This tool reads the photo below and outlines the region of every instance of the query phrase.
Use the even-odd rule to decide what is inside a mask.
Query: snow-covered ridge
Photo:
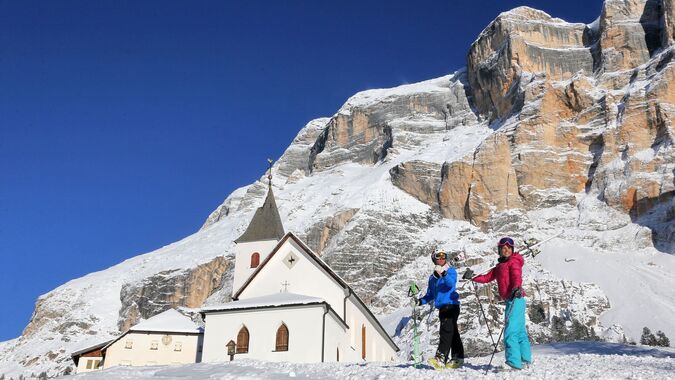
[[[451,80],[460,73],[445,76],[416,83],[401,85],[397,87],[384,89],[373,89],[360,92],[350,97],[340,109],[337,113],[346,114],[350,113],[350,109],[354,108],[371,106],[377,103],[384,102],[390,99],[406,96],[442,92],[447,91]]]

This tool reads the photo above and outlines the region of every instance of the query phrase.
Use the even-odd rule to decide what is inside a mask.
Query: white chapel
[[[373,314],[347,283],[293,233],[285,233],[281,221],[272,190],[270,177],[269,189],[263,205],[257,210],[244,234],[236,240],[232,302],[200,309],[205,323],[202,362],[216,362],[229,360],[228,342],[235,352],[234,359],[247,358],[271,361],[306,362],[322,362],[393,361],[399,349]]]

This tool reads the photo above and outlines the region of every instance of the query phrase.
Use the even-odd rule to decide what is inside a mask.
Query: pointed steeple
[[[243,235],[236,239],[234,243],[239,243],[270,240],[280,240],[285,234],[279,213],[276,204],[272,189],[272,160],[267,159],[270,165],[268,177],[268,193],[262,207],[257,209],[249,225]]]

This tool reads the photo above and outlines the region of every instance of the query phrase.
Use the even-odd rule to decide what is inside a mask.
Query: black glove
[[[474,272],[469,268],[468,267],[462,278],[466,280],[472,280],[474,276]]]
[[[522,298],[523,296],[523,292],[522,288],[518,287],[513,289],[511,295],[511,299],[518,298]]]

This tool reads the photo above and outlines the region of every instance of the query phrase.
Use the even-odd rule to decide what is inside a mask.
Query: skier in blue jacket
[[[420,306],[433,301],[435,306],[439,310],[440,330],[440,341],[434,358],[429,359],[429,363],[436,368],[459,368],[464,362],[464,350],[457,324],[460,308],[459,296],[456,290],[457,274],[456,269],[447,263],[447,256],[445,252],[441,251],[432,254],[432,260],[436,266],[429,277],[427,291],[425,295],[417,301]],[[452,355],[449,361],[448,356],[451,350]]]

